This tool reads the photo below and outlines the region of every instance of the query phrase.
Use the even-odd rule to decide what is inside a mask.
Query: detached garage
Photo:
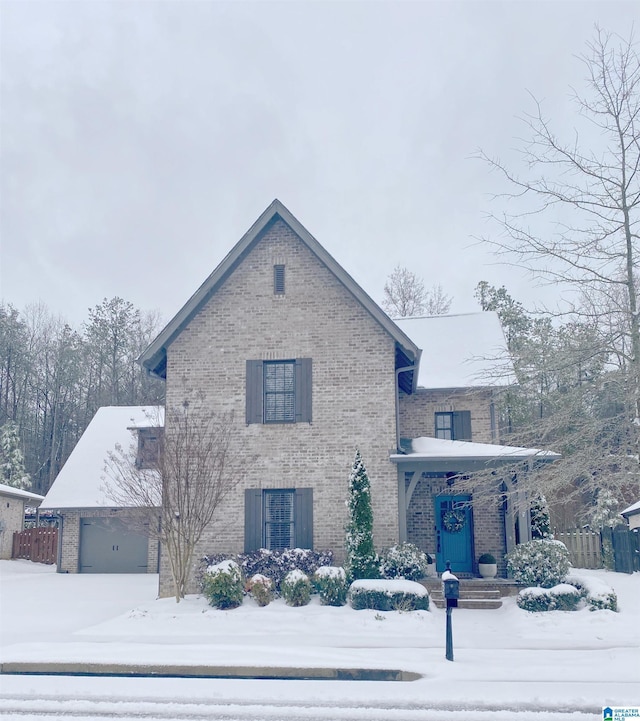
[[[146,454],[150,437],[162,421],[162,410],[155,407],[129,407],[102,407],[96,414],[57,477],[41,506],[41,510],[53,511],[59,517],[59,535],[57,571],[64,573],[158,573],[158,542],[149,526],[149,513],[115,504],[105,469],[109,454],[117,448],[137,450],[140,436],[147,443]]]

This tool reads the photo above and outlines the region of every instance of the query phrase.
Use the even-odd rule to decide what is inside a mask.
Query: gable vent
[[[274,294],[279,295],[285,294],[285,265],[274,265]]]

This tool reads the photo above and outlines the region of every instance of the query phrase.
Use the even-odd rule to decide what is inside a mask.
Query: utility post
[[[441,576],[443,587],[443,596],[446,602],[446,659],[450,661],[454,661],[453,651],[452,628],[452,621],[451,614],[453,608],[458,606],[459,590],[459,580],[451,571],[451,564],[447,560],[446,569]]]

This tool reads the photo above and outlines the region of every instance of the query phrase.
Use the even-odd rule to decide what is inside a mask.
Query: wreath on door
[[[461,531],[465,525],[466,519],[465,513],[462,511],[452,509],[447,511],[442,518],[442,525],[445,530],[450,533],[457,533]]]

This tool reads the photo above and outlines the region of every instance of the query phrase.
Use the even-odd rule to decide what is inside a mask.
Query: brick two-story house
[[[177,407],[188,389],[197,391],[201,403],[218,412],[234,412],[233,453],[248,458],[240,486],[227,500],[196,553],[245,551],[261,547],[305,547],[333,550],[340,561],[344,545],[347,481],[356,448],[360,449],[371,480],[375,543],[380,549],[408,539],[436,555],[440,570],[449,558],[459,573],[474,573],[477,554],[488,550],[500,558],[513,542],[528,535],[527,514],[512,514],[508,503],[475,502],[470,493],[456,493],[455,476],[517,460],[530,464],[542,458],[536,450],[499,447],[493,403],[495,391],[513,379],[488,374],[500,352],[504,355],[504,338],[495,314],[392,321],[278,200],[270,205],[139,359],[147,371],[166,380],[166,404]],[[160,594],[172,593],[166,559],[160,558]],[[496,478],[496,493],[506,481]]]

